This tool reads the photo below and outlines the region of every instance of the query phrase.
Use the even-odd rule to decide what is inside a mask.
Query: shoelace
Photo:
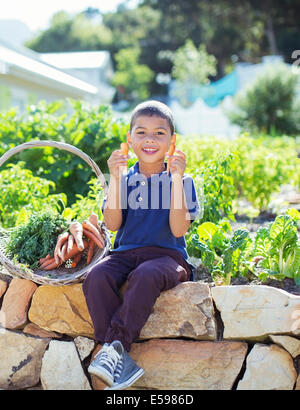
[[[117,364],[114,374],[114,380],[116,381],[121,375],[121,374],[123,367],[123,356],[121,356],[121,357]]]
[[[108,367],[111,372],[112,373],[113,373],[120,358],[120,356],[113,346],[104,346],[95,357],[95,358],[100,365],[104,365]]]

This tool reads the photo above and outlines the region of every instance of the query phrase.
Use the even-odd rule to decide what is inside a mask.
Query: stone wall
[[[300,378],[298,374],[298,364],[300,356],[300,297],[272,287],[264,286],[226,286],[214,287],[198,282],[185,282],[170,290],[162,293],[156,302],[153,311],[141,332],[139,340],[133,344],[130,353],[134,360],[145,370],[145,374],[130,389],[195,390],[225,390],[238,389],[287,390],[300,389]],[[85,301],[81,284],[58,286],[37,285],[28,280],[15,278],[10,281],[0,279],[0,389],[89,390],[102,390],[105,386],[99,379],[88,374],[87,367],[100,346],[93,340],[93,326]]]

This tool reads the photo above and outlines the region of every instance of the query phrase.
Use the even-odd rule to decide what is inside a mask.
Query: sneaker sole
[[[88,368],[88,372],[93,375],[99,378],[106,384],[110,387],[113,385],[113,381],[110,374],[104,371],[106,370],[101,370],[92,366],[89,366]]]
[[[141,367],[138,371],[132,376],[127,381],[120,384],[113,384],[112,386],[104,388],[106,389],[104,390],[121,390],[125,389],[129,387],[133,384],[144,374],[144,371]]]

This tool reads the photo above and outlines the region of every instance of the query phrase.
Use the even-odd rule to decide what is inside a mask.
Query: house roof
[[[110,55],[108,51],[87,51],[85,52],[71,52],[49,53],[41,53],[40,56],[41,60],[56,67],[61,69],[96,68],[100,68],[108,62]]]
[[[71,75],[62,71],[56,67],[55,67],[40,60],[40,54],[34,52],[23,47],[10,44],[0,38],[0,65],[3,73],[8,73],[12,72],[22,77],[29,74],[31,79],[34,76],[45,81],[51,82],[54,86],[61,87],[66,87],[93,95],[98,94],[98,89],[94,86]]]

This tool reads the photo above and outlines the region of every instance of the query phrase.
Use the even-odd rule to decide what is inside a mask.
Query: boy
[[[82,285],[94,327],[96,340],[103,345],[87,370],[102,379],[111,389],[123,389],[132,385],[145,371],[137,366],[128,354],[132,342],[137,339],[152,310],[154,303],[161,292],[172,288],[181,282],[192,279],[191,265],[188,264],[184,238],[192,220],[196,218],[199,208],[192,178],[184,174],[186,166],[185,154],[178,149],[170,158],[170,172],[167,174],[164,160],[172,142],[175,143],[174,123],[172,114],[165,104],[155,101],[148,101],[137,106],[132,114],[130,128],[127,138],[130,147],[136,154],[138,161],[126,174],[121,175],[120,170],[127,166],[127,158],[118,150],[113,152],[108,161],[110,180],[107,197],[102,205],[105,226],[112,231],[117,231],[114,243],[114,249],[92,269]],[[127,280],[127,286],[122,300],[118,291]]]

